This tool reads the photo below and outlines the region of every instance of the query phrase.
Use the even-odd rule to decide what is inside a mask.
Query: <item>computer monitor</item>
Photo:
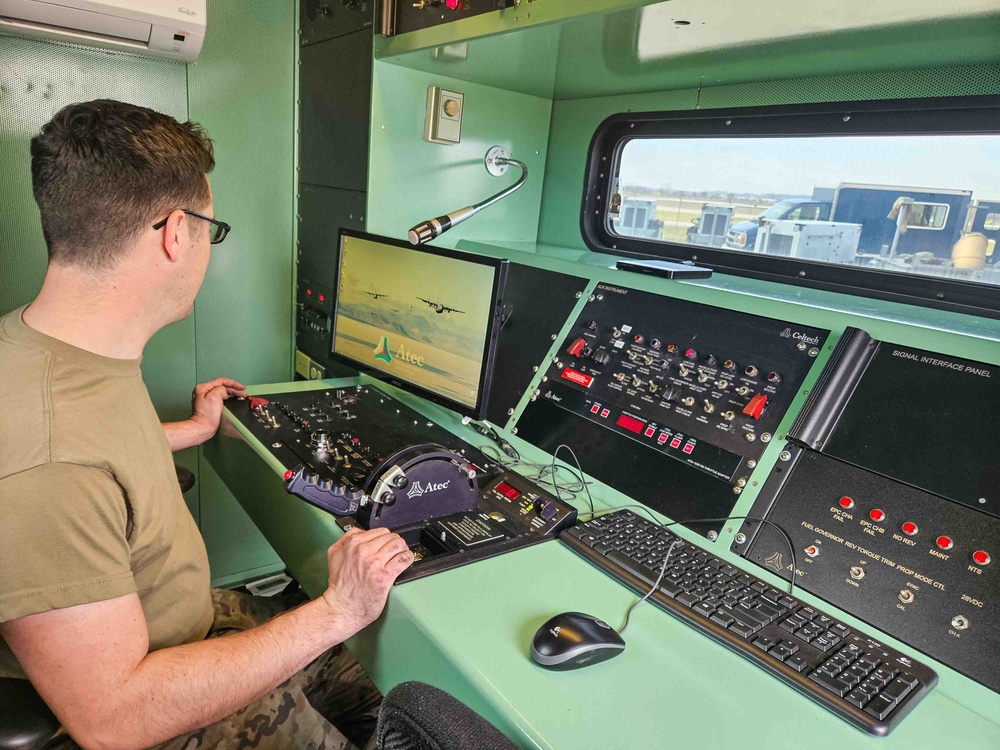
[[[337,290],[333,322],[332,357],[401,388],[477,419],[485,415],[502,309],[501,297],[508,261],[452,250],[425,246],[417,248],[389,238],[342,230],[339,237]]]

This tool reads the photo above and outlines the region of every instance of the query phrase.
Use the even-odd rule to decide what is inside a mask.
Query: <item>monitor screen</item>
[[[337,298],[333,324],[333,355],[370,374],[478,419],[484,414],[499,326],[500,295],[508,261],[456,251],[427,247],[416,248],[389,238],[342,231],[340,238]]]

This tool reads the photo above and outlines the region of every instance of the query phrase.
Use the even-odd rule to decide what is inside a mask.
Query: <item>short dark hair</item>
[[[76,264],[103,271],[116,265],[134,237],[171,210],[182,208],[196,210],[205,206],[211,197],[205,176],[214,168],[213,144],[199,124],[178,120],[147,108],[110,99],[67,105],[56,114],[31,141],[31,166],[34,197],[39,207],[50,262],[62,265]]]

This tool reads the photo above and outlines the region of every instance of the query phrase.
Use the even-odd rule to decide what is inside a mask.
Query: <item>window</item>
[[[748,110],[623,114],[605,120],[592,142],[581,227],[588,245],[596,251],[668,257],[710,265],[720,270],[909,301],[922,301],[939,307],[986,306],[1000,311],[1000,266],[986,239],[972,231],[966,220],[978,202],[1000,194],[1000,173],[990,167],[1000,160],[1000,97],[968,97],[960,99],[773,107]],[[988,215],[984,229],[1000,229],[1000,212]]]

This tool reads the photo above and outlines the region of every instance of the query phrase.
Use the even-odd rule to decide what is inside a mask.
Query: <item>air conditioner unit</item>
[[[0,32],[129,52],[183,62],[195,62],[203,44],[206,28],[206,0],[0,0]]]

